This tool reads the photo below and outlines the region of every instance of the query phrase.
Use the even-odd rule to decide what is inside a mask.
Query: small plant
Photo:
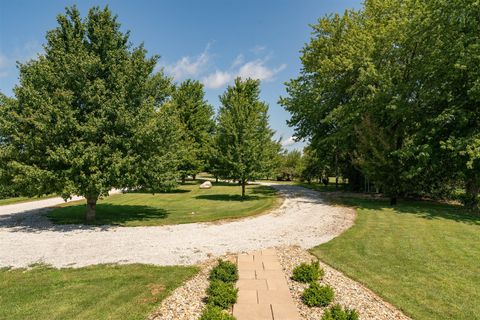
[[[216,280],[218,281],[212,281],[207,291],[208,296],[207,299],[207,303],[221,308],[226,309],[235,303],[237,298],[237,289],[235,289],[233,283],[229,283]]]
[[[308,283],[313,282],[321,278],[324,274],[324,270],[320,268],[319,263],[318,261],[314,262],[309,263],[311,264],[302,263],[293,270],[293,272],[292,279],[299,282]]]
[[[334,293],[333,289],[329,286],[322,286],[315,282],[312,282],[308,288],[303,292],[302,298],[305,304],[310,307],[324,307],[328,305],[332,301],[334,297]]]
[[[199,320],[235,320],[236,318],[230,315],[224,311],[220,308],[216,306],[211,305],[207,305],[206,309],[203,312]]]
[[[344,310],[338,303],[327,310],[325,312],[321,319],[324,320],[358,320],[359,316],[356,310],[350,309],[346,309]]]
[[[211,270],[209,279],[211,280],[209,281],[215,281],[232,282],[232,283],[237,281],[238,279],[238,272],[237,267],[233,262],[219,260],[218,265]]]

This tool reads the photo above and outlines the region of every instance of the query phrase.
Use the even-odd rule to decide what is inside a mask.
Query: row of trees
[[[144,46],[133,47],[129,40],[129,33],[122,33],[117,18],[107,9],[92,8],[84,19],[73,6],[57,18],[58,26],[47,33],[47,42],[44,47],[45,53],[26,63],[19,65],[20,83],[14,88],[15,99],[0,95],[0,191],[31,196],[56,192],[66,199],[73,195],[83,195],[87,201],[86,220],[95,219],[97,200],[114,188],[144,188],[154,192],[174,187],[179,178],[184,179],[203,170],[210,170],[220,177],[239,180],[242,184],[242,196],[245,196],[245,182],[271,170],[273,166],[271,161],[280,148],[278,142],[272,140],[273,133],[268,124],[268,106],[259,99],[259,81],[237,79],[220,98],[221,106],[215,122],[213,108],[205,101],[203,86],[197,81],[187,80],[177,86],[161,72],[154,72],[158,56],[148,57]]]
[[[345,14],[323,17],[313,28],[313,37],[303,49],[301,59],[303,67],[299,76],[287,83],[288,96],[280,98],[280,103],[293,115],[288,124],[296,128],[296,137],[310,140],[310,149],[327,167],[338,167],[342,175],[348,178],[354,188],[359,186],[363,177],[372,181],[391,197],[392,205],[398,196],[409,193],[443,196],[451,194],[454,188],[464,187],[463,201],[469,208],[478,208],[478,196],[480,188],[480,62],[480,3],[467,0],[428,0],[424,1],[406,0],[367,0],[360,11],[348,10]]]

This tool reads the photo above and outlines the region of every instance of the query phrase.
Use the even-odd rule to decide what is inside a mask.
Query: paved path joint
[[[239,279],[236,285],[238,289],[238,298],[236,303],[233,308],[233,314],[237,320],[300,320],[300,316],[291,296],[285,276],[285,274],[280,264],[275,249],[267,249],[247,254],[238,255],[237,260],[239,275]]]

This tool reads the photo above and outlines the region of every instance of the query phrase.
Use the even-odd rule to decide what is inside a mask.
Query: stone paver
[[[244,254],[238,255],[237,260],[239,275],[239,279],[236,285],[238,289],[238,298],[236,303],[233,308],[233,314],[237,320],[301,320],[296,306],[291,296],[284,273],[274,249],[266,249],[248,254]]]

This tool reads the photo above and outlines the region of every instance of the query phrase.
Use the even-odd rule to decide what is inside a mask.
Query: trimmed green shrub
[[[315,282],[312,282],[308,288],[303,292],[302,297],[305,304],[310,307],[324,307],[328,305],[332,301],[334,297],[334,293],[333,289],[329,286],[322,286]]]
[[[211,305],[207,305],[206,309],[203,312],[199,320],[236,320],[236,318],[230,315],[225,312],[220,308],[216,306]]]
[[[350,309],[346,309],[344,310],[338,303],[327,310],[325,312],[321,319],[324,320],[358,320],[359,316],[356,310]]]
[[[313,282],[321,278],[324,274],[324,270],[320,268],[319,263],[318,261],[314,262],[309,263],[311,264],[302,263],[293,270],[293,272],[292,279],[296,281],[306,283]]]
[[[233,283],[229,283],[221,281],[216,280],[211,282],[209,287],[207,290],[208,297],[207,298],[207,303],[212,305],[217,306],[223,309],[226,309],[235,303],[237,298],[237,289],[235,289]]]
[[[233,262],[219,260],[218,265],[211,270],[210,273],[210,278],[209,276],[210,281],[215,281],[232,282],[232,283],[237,281],[238,279],[238,271],[237,267]]]

